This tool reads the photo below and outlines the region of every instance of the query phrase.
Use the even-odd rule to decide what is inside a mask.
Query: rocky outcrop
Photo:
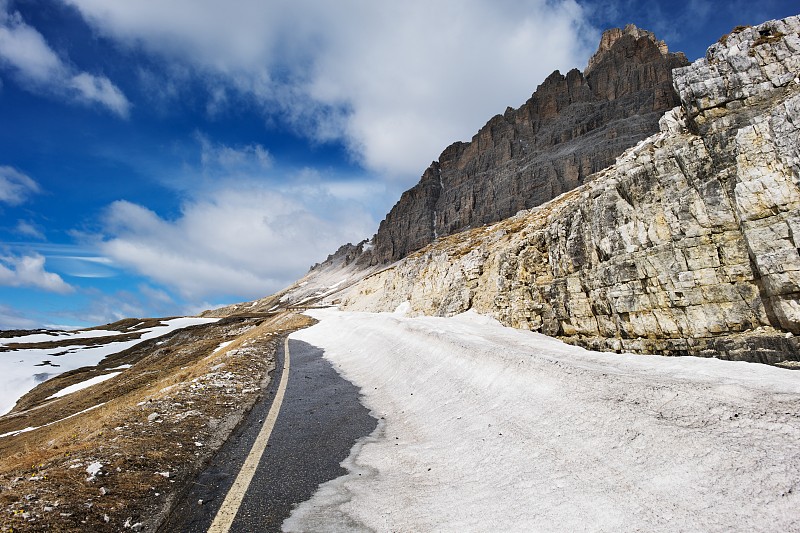
[[[658,130],[658,118],[679,103],[672,86],[671,69],[688,64],[683,54],[670,54],[665,44],[650,33],[631,25],[623,29],[613,29],[604,33],[598,50],[583,73],[574,68],[564,76],[557,70],[541,84],[530,99],[518,109],[508,108],[504,114],[495,116],[468,142],[458,142],[448,147],[426,171],[417,185],[405,193],[380,225],[371,252],[360,259],[363,264],[387,264],[423,247],[439,237],[506,218],[523,209],[534,207],[582,184],[592,174],[608,166],[625,150]]]
[[[329,255],[325,260],[320,263],[312,265],[310,269],[312,271],[327,269],[336,266],[345,266],[349,265],[358,259],[363,254],[365,246],[369,249],[368,239],[355,244],[349,243],[340,246],[335,253]]]
[[[425,186],[439,193],[432,230],[449,234],[466,225],[476,225],[517,207],[516,196],[535,201],[569,191],[548,203],[497,223],[443,238],[378,273],[373,273],[337,296],[349,310],[389,311],[408,300],[416,313],[447,315],[471,309],[494,316],[506,325],[540,331],[580,345],[607,350],[709,356],[767,362],[800,359],[800,229],[800,17],[793,17],[738,31],[708,49],[706,57],[674,72],[674,86],[681,104],[660,118],[660,131],[624,153],[614,165],[590,177],[595,162],[582,147],[590,132],[587,122],[576,121],[566,137],[558,137],[570,108],[599,109],[585,103],[604,94],[610,107],[623,106],[620,95],[636,93],[610,80],[600,83],[604,62],[616,60],[611,52],[625,39],[651,61],[633,61],[631,68],[649,70],[665,58],[655,42],[623,32],[604,37],[599,58],[594,58],[585,76],[574,70],[565,77],[554,73],[523,108],[493,119],[470,144],[454,144],[426,174]],[[616,140],[605,137],[611,130],[633,140],[645,121],[635,116],[627,127],[591,129],[606,158]],[[425,217],[393,214],[408,229]],[[406,199],[418,206],[430,205],[421,189]],[[658,92],[651,89],[649,103],[625,103],[643,110],[656,104]],[[530,187],[522,191],[508,176],[522,173]],[[547,153],[532,150],[529,160],[520,156],[531,145],[552,147]],[[524,170],[518,163],[535,160],[538,169]],[[383,249],[384,259],[409,249]],[[496,212],[475,199],[485,197],[485,205],[499,204]],[[519,134],[525,123],[531,136]]]

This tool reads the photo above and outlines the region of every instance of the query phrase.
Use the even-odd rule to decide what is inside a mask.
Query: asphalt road
[[[231,527],[231,532],[277,532],[294,505],[310,498],[320,484],[346,473],[340,464],[348,455],[356,440],[371,433],[378,423],[359,402],[359,390],[340,376],[322,356],[322,350],[303,342],[290,340],[289,345],[291,363],[287,387],[282,405],[268,444]],[[275,396],[284,361],[283,347],[278,350],[276,369],[261,401],[255,407],[178,504],[160,531],[204,532],[208,529],[259,432]]]

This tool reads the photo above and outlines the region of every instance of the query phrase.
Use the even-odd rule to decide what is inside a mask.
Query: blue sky
[[[341,244],[371,237],[386,211],[450,142],[469,139],[492,115],[522,104],[551,71],[584,67],[605,28],[636,23],[694,59],[731,27],[798,14],[795,1],[690,2],[486,0],[427,2],[258,0],[0,0],[0,329],[99,324],[125,317],[191,314],[209,307],[266,296],[289,284]]]

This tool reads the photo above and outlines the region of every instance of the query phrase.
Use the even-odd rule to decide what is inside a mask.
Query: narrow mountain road
[[[278,531],[294,505],[310,498],[320,483],[345,474],[340,462],[346,458],[357,439],[372,432],[378,423],[359,402],[359,390],[341,377],[322,356],[322,350],[301,341],[288,340],[290,366],[287,384],[274,427],[251,481],[245,488],[241,505],[230,497],[222,514],[233,517],[232,522],[218,519],[213,528],[218,531],[249,532]],[[280,400],[279,386],[287,356],[280,347],[276,368],[262,401],[257,405],[185,496],[162,527],[160,531],[207,532],[211,526],[264,425],[269,422],[268,414],[276,398]]]

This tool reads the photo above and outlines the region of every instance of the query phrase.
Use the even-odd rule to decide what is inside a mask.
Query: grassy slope
[[[0,531],[118,531],[139,524],[136,529],[155,530],[173,500],[200,469],[256,401],[274,366],[274,352],[281,335],[309,324],[310,319],[291,313],[278,313],[269,317],[229,317],[216,323],[186,328],[109,357],[97,366],[80,369],[49,380],[23,397],[13,412],[0,419],[0,435],[31,426],[40,429],[0,439]],[[57,399],[45,400],[55,391],[123,364],[133,365],[118,376],[78,392]],[[102,465],[100,473],[92,478],[86,468],[95,461]],[[222,341],[231,343],[217,351]]]

